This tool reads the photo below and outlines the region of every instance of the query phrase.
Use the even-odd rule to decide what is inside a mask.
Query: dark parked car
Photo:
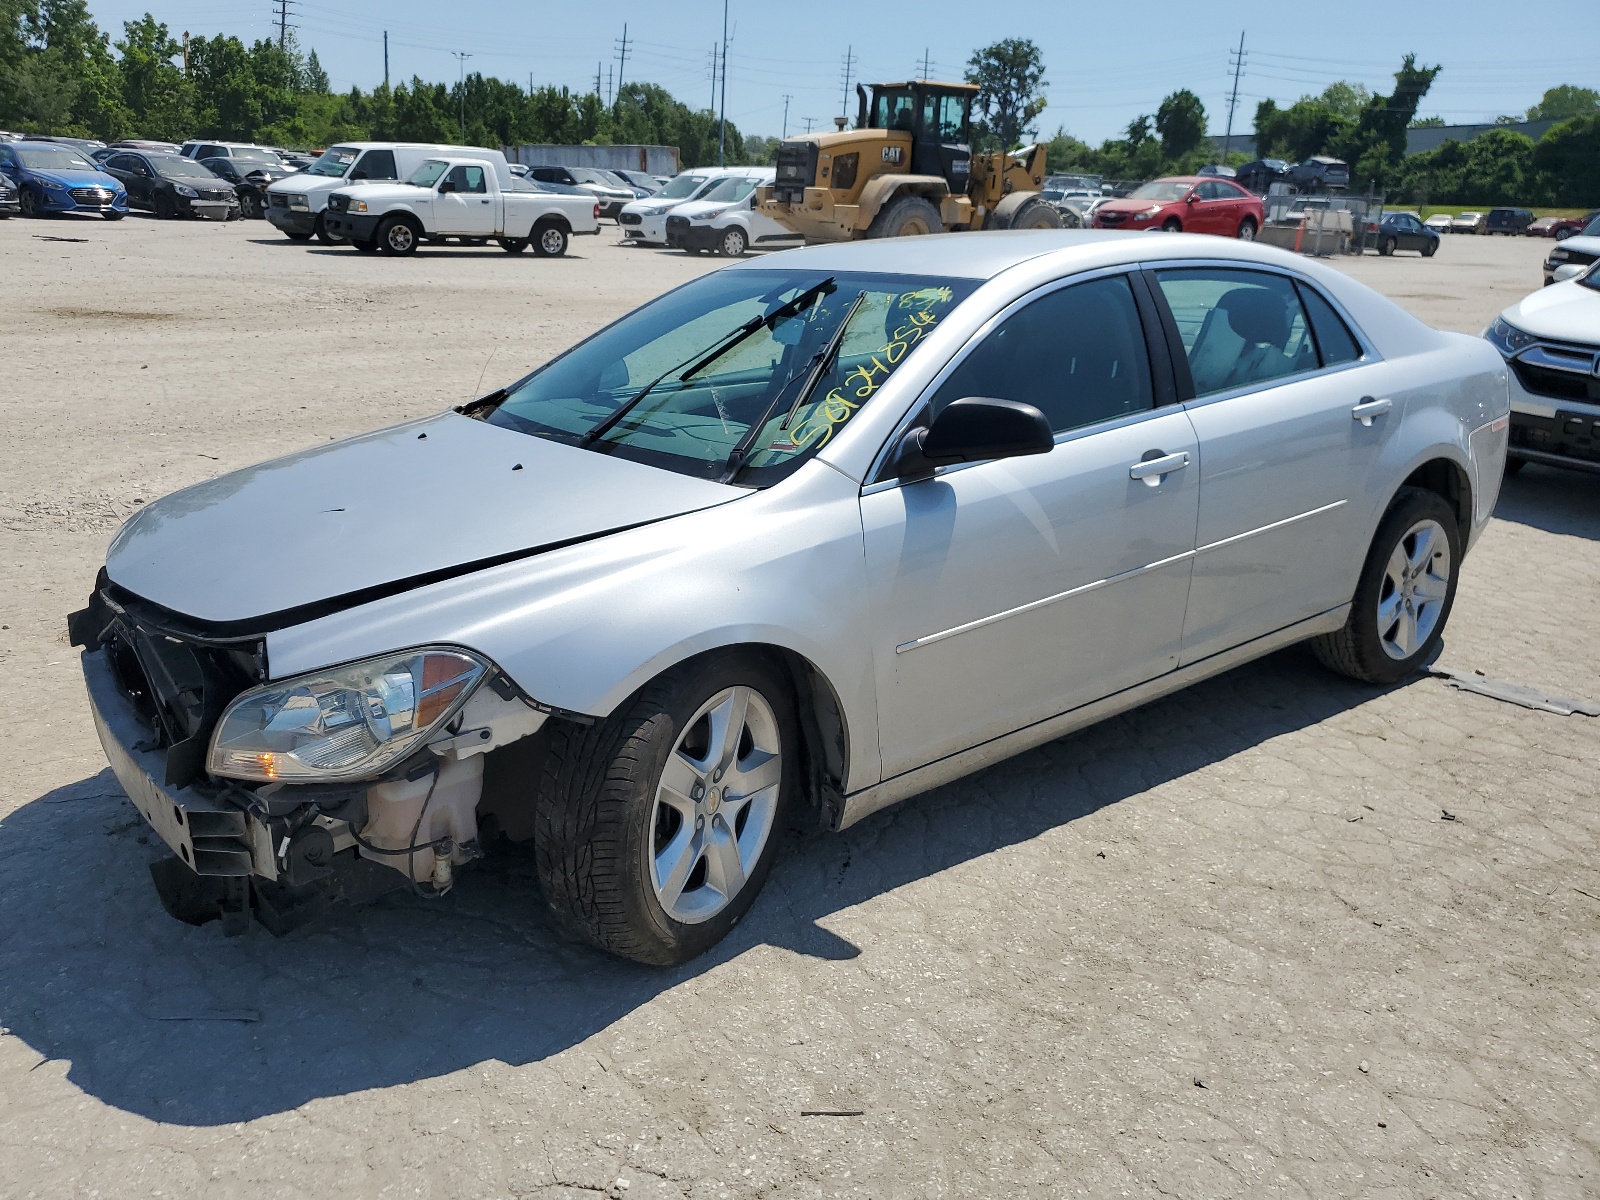
[[[1331,190],[1344,190],[1350,185],[1350,173],[1348,164],[1339,159],[1320,155],[1311,157],[1289,169],[1288,180],[1301,191]]]
[[[1237,182],[1258,194],[1266,194],[1271,184],[1286,180],[1291,166],[1287,161],[1275,159],[1258,159],[1237,169],[1235,176]]]
[[[1503,207],[1492,209],[1488,215],[1486,229],[1486,234],[1520,235],[1525,233],[1534,220],[1534,214],[1529,209]]]
[[[240,213],[240,204],[233,185],[195,161],[175,154],[126,151],[113,156],[105,163],[105,170],[124,184],[131,206],[152,211],[159,219],[185,215],[224,220],[236,219]]]
[[[243,216],[251,219],[264,218],[267,204],[267,186],[278,179],[294,173],[280,163],[269,164],[239,157],[209,158],[200,160],[200,164],[221,178],[233,184]]]
[[[0,218],[4,218],[16,213],[20,213],[20,206],[19,191],[15,182],[7,175],[0,172]]]
[[[1426,257],[1431,257],[1437,250],[1441,240],[1439,234],[1428,228],[1412,213],[1399,212],[1385,214],[1377,224],[1377,247],[1380,255],[1389,256],[1400,250],[1415,251]]]

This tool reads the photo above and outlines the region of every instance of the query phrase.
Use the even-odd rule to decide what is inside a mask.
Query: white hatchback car
[[[659,192],[623,205],[617,217],[625,242],[642,245],[666,245],[666,222],[669,213],[683,203],[699,200],[725,178],[744,176],[751,168],[701,168],[687,171],[675,177]]]
[[[801,236],[754,208],[757,187],[774,179],[775,171],[767,170],[764,176],[738,176],[724,179],[697,200],[682,204],[668,213],[666,223],[666,245],[693,253],[711,251],[727,257],[742,257],[751,247],[772,248],[792,247],[803,242]]]
[[[707,274],[622,318],[529,375],[463,408],[311,449],[205,482],[148,505],[116,534],[88,607],[70,618],[102,743],[120,782],[173,855],[154,871],[171,912],[289,929],[329,901],[391,885],[438,893],[497,836],[533,840],[543,898],[557,922],[609,951],[650,963],[679,963],[717,942],[748,909],[771,866],[785,813],[839,829],[895,802],[1284,646],[1309,639],[1323,663],[1359,679],[1388,684],[1420,668],[1439,647],[1464,556],[1488,520],[1501,479],[1507,426],[1507,364],[1484,339],[1435,331],[1348,276],[1287,252],[1228,239],[1093,232],[999,232],[872,241],[800,249]],[[399,480],[424,484],[396,504]]]

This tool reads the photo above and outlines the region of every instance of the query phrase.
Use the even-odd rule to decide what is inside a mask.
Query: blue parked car
[[[128,211],[127,193],[123,185],[77,148],[59,143],[19,141],[0,143],[0,171],[16,181],[22,215],[34,217],[57,213],[85,212],[98,213],[111,220],[121,219]]]

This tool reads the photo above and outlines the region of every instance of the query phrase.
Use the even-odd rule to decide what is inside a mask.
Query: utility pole
[[[711,91],[708,112],[715,113],[717,108],[717,89],[719,77],[719,49],[715,43],[711,52],[710,81]]]
[[[612,103],[614,94],[613,81],[613,64],[608,63],[606,67],[606,103],[608,108]]]
[[[1245,31],[1241,31],[1240,43],[1237,51],[1230,51],[1230,67],[1233,72],[1233,83],[1228,108],[1228,117],[1225,136],[1223,162],[1224,166],[1231,151],[1231,133],[1238,94],[1239,83],[1246,56],[1244,51]]]
[[[287,20],[290,5],[293,0],[277,0],[279,33],[279,41],[280,51],[287,51],[287,34],[289,27]]]
[[[726,90],[729,0],[724,0],[723,27],[721,46],[721,70],[719,112],[719,166],[725,165],[726,137]]]
[[[603,98],[602,83],[602,64],[597,61],[597,68],[595,82],[595,94],[598,99]]]
[[[787,125],[790,103],[793,97],[789,94],[783,95],[784,104],[783,127],[782,139],[786,139],[787,135]]]
[[[619,94],[622,87],[628,50],[628,26],[625,22],[620,45],[617,73],[617,93]]]
[[[464,82],[464,77],[465,60],[476,55],[463,52],[450,52],[457,57],[460,65],[460,80],[458,89],[459,105],[460,136],[463,144],[465,143],[464,106],[465,93]]]
[[[184,31],[182,35],[182,46],[183,68],[184,74],[187,76],[189,72],[189,49],[190,35],[188,31]]]
[[[842,116],[848,117],[850,89],[853,67],[858,58],[853,55],[853,46],[847,46],[847,52],[844,57],[843,68],[843,99],[841,112]]]
[[[816,119],[808,117],[802,118],[805,123],[805,133],[809,134]]]
[[[925,81],[930,78],[931,68],[931,53],[929,48],[925,47],[924,57],[922,61],[922,68],[920,78]]]
[[[390,83],[388,34],[385,29],[383,36],[384,76],[384,84],[386,91],[389,89]]]

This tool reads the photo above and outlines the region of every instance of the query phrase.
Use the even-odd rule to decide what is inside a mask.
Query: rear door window
[[[1114,276],[1068,286],[1036,299],[1004,319],[941,385],[932,402],[933,415],[953,400],[973,396],[1007,399],[1034,405],[1044,413],[1057,434],[1154,407],[1151,370],[1138,311],[1127,276]]]
[[[1288,278],[1269,273],[1227,268],[1197,268],[1156,272],[1158,287],[1174,317],[1185,350],[1197,397],[1269,382],[1315,369],[1320,365],[1308,322],[1294,285]]]

